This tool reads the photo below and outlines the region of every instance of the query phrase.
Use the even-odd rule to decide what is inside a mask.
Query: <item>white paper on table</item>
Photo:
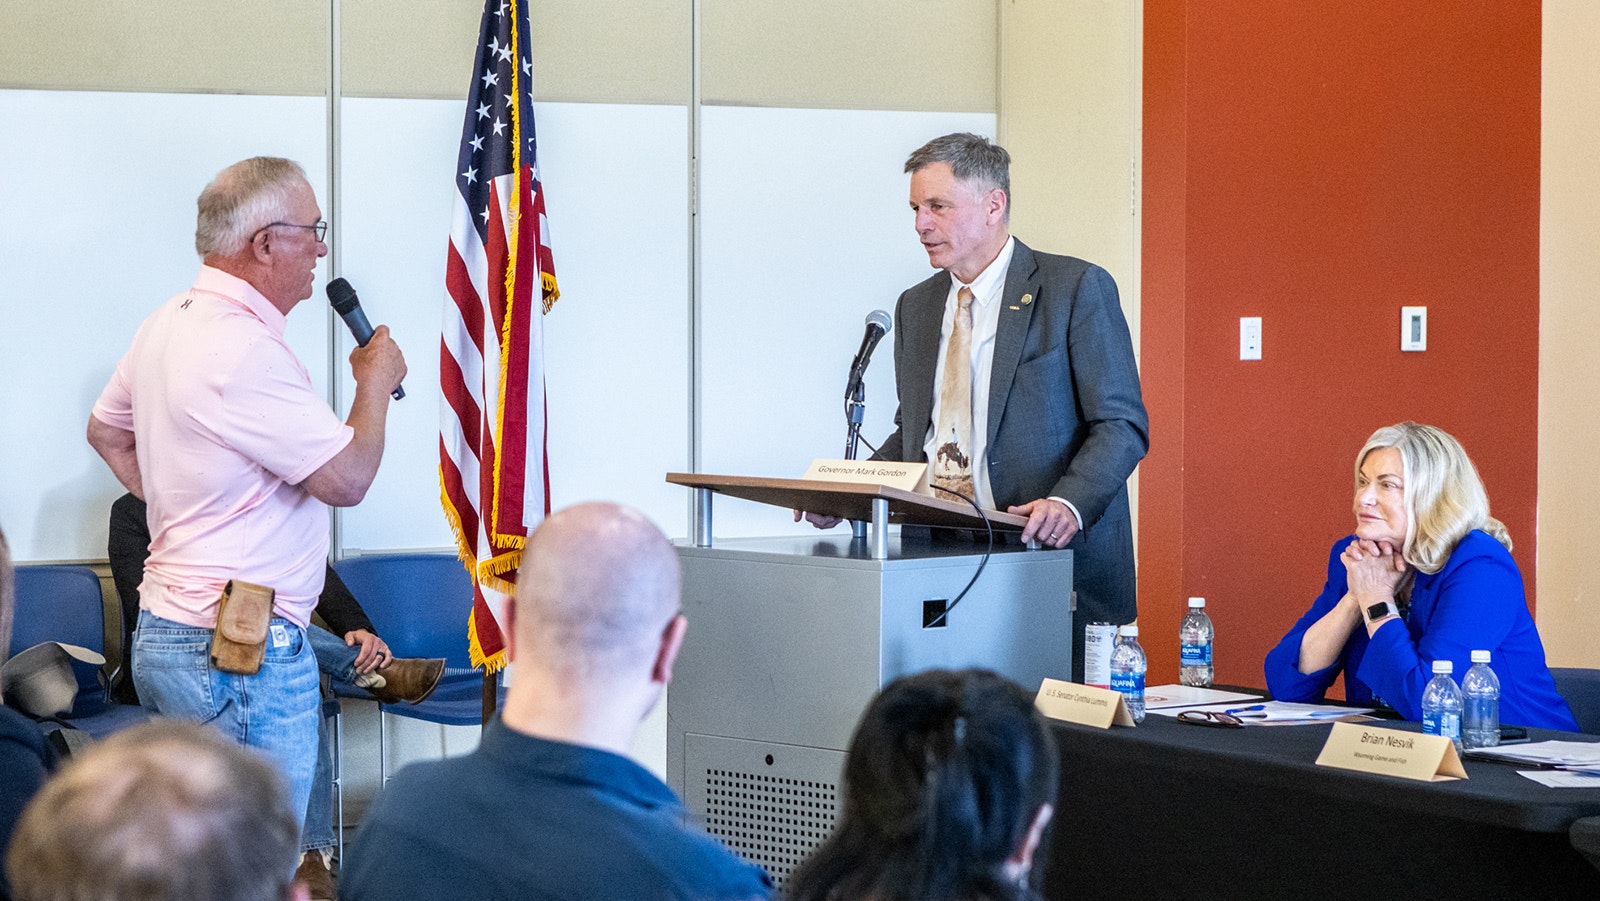
[[[1472,749],[1467,757],[1492,758],[1550,766],[1600,767],[1600,742],[1581,742],[1557,740]]]
[[[1164,708],[1210,706],[1237,701],[1258,701],[1261,695],[1175,684],[1146,687],[1145,702],[1147,711]]]
[[[1278,701],[1268,701],[1255,705],[1247,705],[1249,709],[1236,707],[1225,708],[1242,720],[1245,725],[1269,725],[1297,723],[1312,723],[1329,722],[1346,717],[1370,714],[1374,708],[1366,708]]]
[[[1533,770],[1529,771],[1519,770],[1520,775],[1551,788],[1600,788],[1600,775],[1557,770]]]

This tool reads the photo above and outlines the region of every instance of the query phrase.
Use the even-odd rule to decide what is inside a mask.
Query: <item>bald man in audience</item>
[[[280,774],[260,753],[233,743],[213,729],[187,721],[161,718],[120,732],[75,757],[31,802],[19,823],[5,862],[15,901],[68,901],[72,899],[140,899],[144,901],[307,901],[305,886],[291,883],[300,833]]]
[[[408,765],[382,791],[349,853],[340,896],[347,901],[391,901],[395,898],[464,899],[528,897],[578,899],[757,899],[771,896],[771,880],[763,870],[741,860],[712,838],[685,825],[682,803],[663,782],[626,756],[639,725],[663,695],[688,624],[680,611],[680,572],[676,553],[660,530],[637,510],[610,503],[588,503],[555,512],[531,534],[518,575],[516,599],[506,609],[509,658],[516,666],[503,713],[485,729],[479,748],[468,756]]]

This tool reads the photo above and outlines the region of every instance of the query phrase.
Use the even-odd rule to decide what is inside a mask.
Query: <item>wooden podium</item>
[[[833,828],[845,749],[864,706],[882,685],[902,675],[933,668],[987,667],[1033,689],[1045,678],[1070,678],[1072,552],[1024,548],[1016,539],[1025,518],[987,510],[997,541],[989,556],[981,518],[967,505],[879,485],[673,473],[666,479],[696,491],[694,536],[678,546],[684,574],[683,604],[690,626],[668,694],[667,779],[712,834],[783,882],[789,873]],[[870,523],[861,539],[841,529],[796,537],[712,539],[712,507],[717,494],[774,506],[774,517],[796,508]],[[983,565],[982,573],[958,605],[949,606]],[[891,531],[890,525],[933,527]]]

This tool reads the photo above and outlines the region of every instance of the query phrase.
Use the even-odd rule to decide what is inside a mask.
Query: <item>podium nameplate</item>
[[[813,461],[802,478],[807,481],[838,482],[883,485],[906,491],[915,491],[921,483],[928,464],[887,461],[831,459],[818,459]]]

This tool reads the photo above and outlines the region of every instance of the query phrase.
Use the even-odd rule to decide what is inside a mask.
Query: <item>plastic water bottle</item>
[[[1489,650],[1473,650],[1471,654],[1472,665],[1464,676],[1460,686],[1463,699],[1462,744],[1467,749],[1498,746],[1500,740],[1499,725],[1499,712],[1500,684],[1497,676],[1489,666],[1490,654]]]
[[[1213,625],[1205,611],[1205,598],[1191,597],[1188,601],[1188,611],[1180,625],[1180,684],[1187,686],[1210,687],[1213,682],[1213,642],[1214,632]]]
[[[1146,655],[1137,639],[1138,627],[1132,624],[1123,626],[1111,656],[1111,689],[1121,693],[1136,724],[1145,720],[1145,680],[1147,665]]]
[[[1422,695],[1423,729],[1424,734],[1447,736],[1461,751],[1461,733],[1462,695],[1452,677],[1453,665],[1450,660],[1434,660],[1432,666],[1433,678],[1426,686]]]

